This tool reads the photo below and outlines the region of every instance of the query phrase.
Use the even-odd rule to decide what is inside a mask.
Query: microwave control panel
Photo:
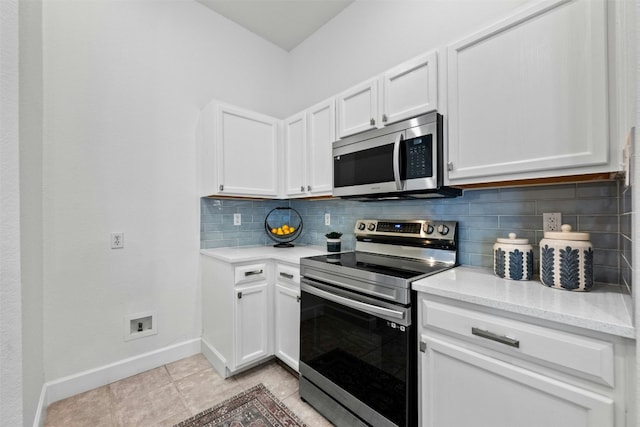
[[[404,141],[405,154],[406,158],[404,175],[405,179],[410,179],[428,177],[433,176],[432,163],[433,150],[432,147],[432,134],[422,136],[409,139]]]

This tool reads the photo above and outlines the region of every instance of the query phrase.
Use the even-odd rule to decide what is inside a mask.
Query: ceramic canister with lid
[[[515,233],[509,233],[509,238],[497,238],[497,242],[494,245],[494,272],[498,277],[514,280],[530,280],[532,276],[533,266],[533,250],[527,239],[517,238]]]
[[[574,291],[589,291],[593,285],[593,250],[589,238],[589,233],[579,232],[572,232],[571,225],[563,224],[560,231],[545,232],[544,237],[540,242],[540,279],[543,284],[550,287]]]

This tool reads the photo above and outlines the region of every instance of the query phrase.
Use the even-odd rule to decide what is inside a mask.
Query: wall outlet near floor
[[[157,330],[156,323],[157,317],[155,312],[147,312],[145,313],[140,313],[132,315],[128,315],[124,317],[124,340],[127,341],[148,336],[157,334]]]
[[[330,213],[325,213],[324,217],[325,219],[325,225],[330,225],[331,223]]]
[[[562,213],[543,213],[543,231],[560,231],[562,222]]]
[[[238,226],[241,225],[241,214],[239,213],[234,213],[233,219],[234,223],[234,226]]]

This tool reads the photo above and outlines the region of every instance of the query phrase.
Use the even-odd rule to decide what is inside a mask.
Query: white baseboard
[[[41,393],[39,404],[33,426],[38,427],[43,427],[47,406],[54,402],[86,391],[91,390],[148,370],[194,355],[201,353],[201,339],[197,338],[126,359],[107,365],[58,379],[44,384]]]
[[[201,351],[202,353],[212,365],[221,377],[226,379],[230,376],[230,372],[227,368],[227,361],[206,339],[202,338],[201,341]]]

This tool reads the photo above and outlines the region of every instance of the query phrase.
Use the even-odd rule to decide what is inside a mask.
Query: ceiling
[[[286,51],[290,51],[339,13],[355,0],[198,0],[199,2],[261,37],[279,46]]]

